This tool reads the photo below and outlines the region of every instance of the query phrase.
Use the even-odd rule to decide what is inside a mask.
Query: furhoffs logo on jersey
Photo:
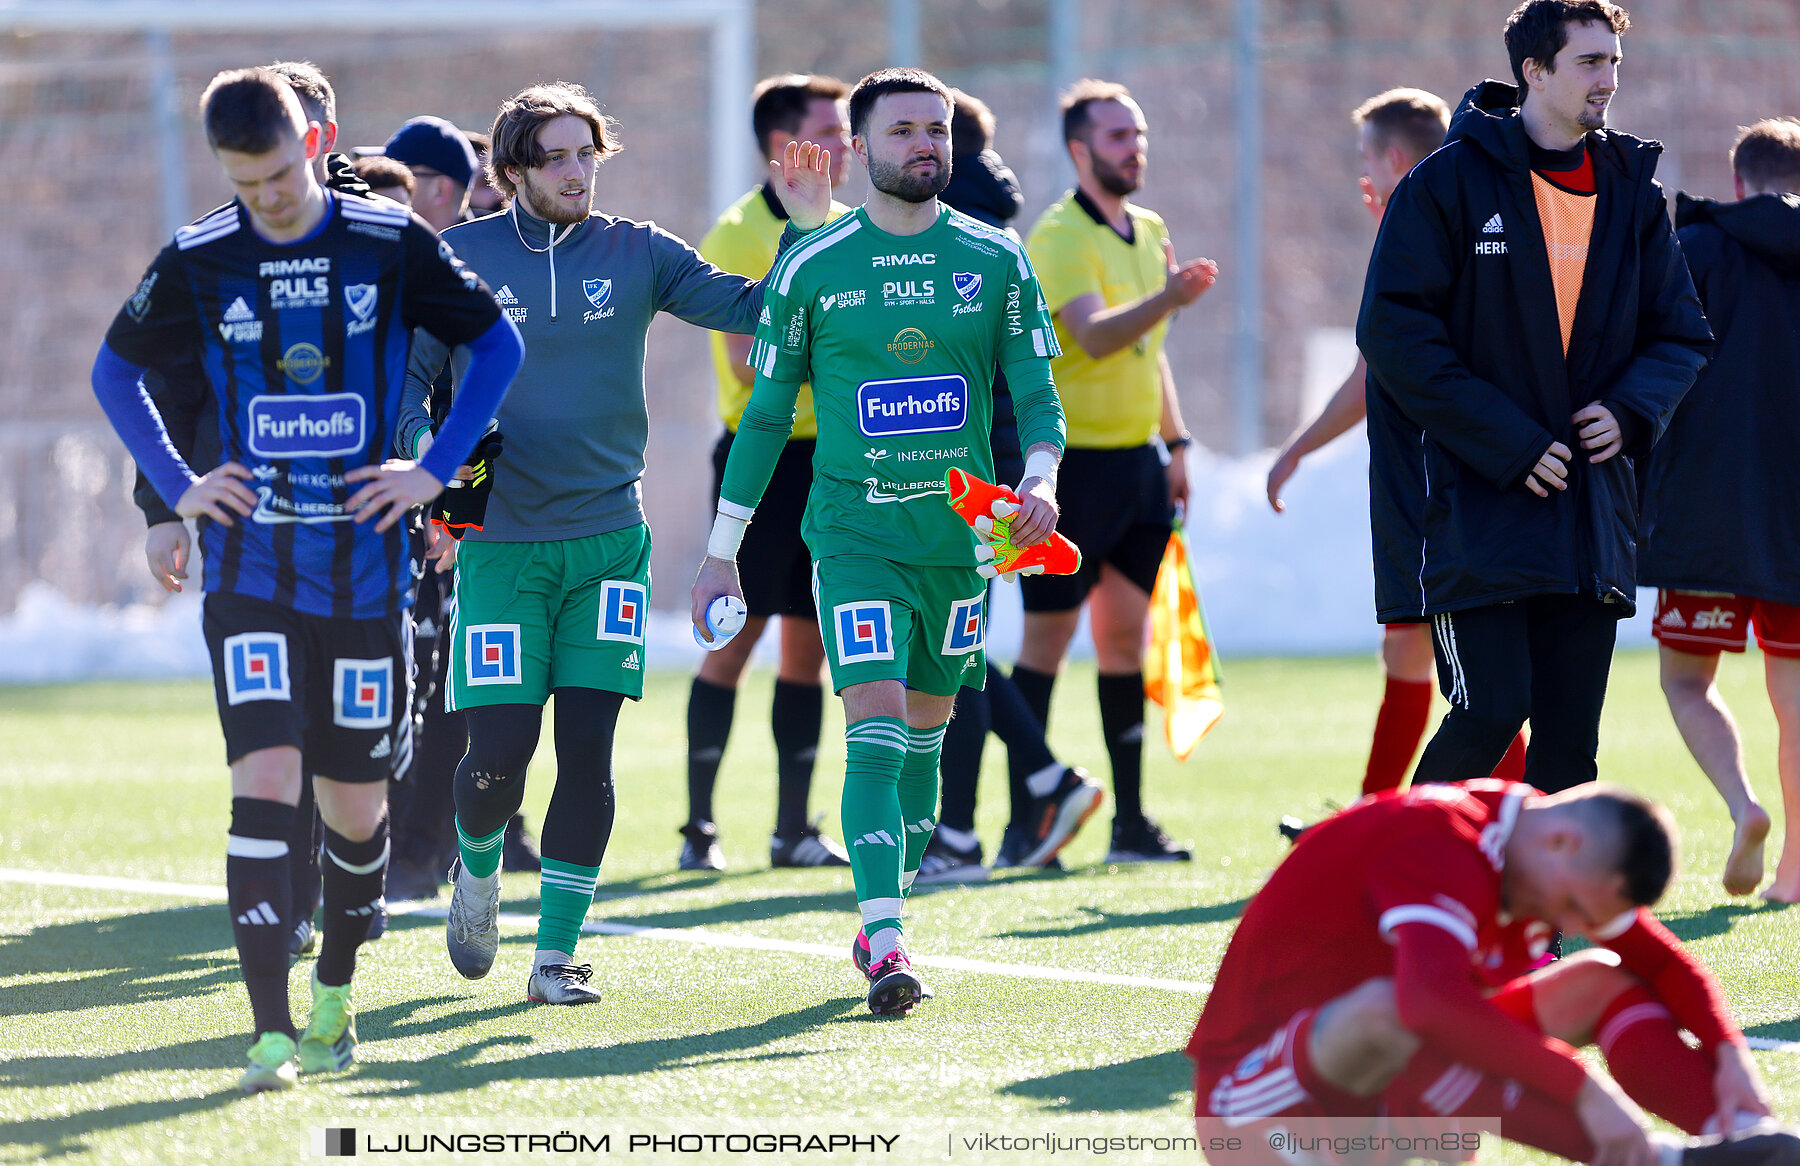
[[[356,393],[313,395],[258,395],[248,405],[248,449],[259,457],[274,458],[318,457],[344,457],[360,452],[366,443],[366,401]]]
[[[635,582],[619,580],[606,580],[602,585],[599,609],[599,620],[596,638],[602,641],[627,642],[638,644],[643,643],[647,600],[645,588]]]
[[[467,629],[466,683],[470,685],[521,684],[520,649],[520,624],[476,624]]]
[[[857,389],[858,422],[861,433],[869,438],[956,431],[968,420],[968,392],[966,380],[959,374],[863,382]]]
[[[222,644],[222,664],[225,675],[228,705],[232,705],[261,700],[291,700],[286,634],[275,632],[247,632],[227,637]]]
[[[333,721],[337,726],[358,729],[381,729],[389,727],[393,720],[393,671],[391,658],[377,659],[352,659],[338,658],[334,663],[333,698]]]
[[[890,605],[885,601],[838,604],[833,610],[839,664],[845,665],[864,662],[894,660]]]
[[[984,595],[972,599],[955,602],[952,607],[941,652],[942,655],[965,655],[973,653],[985,645]]]
[[[972,302],[979,293],[982,285],[982,275],[978,273],[968,273],[958,272],[953,274],[953,285],[957,293],[965,303]]]
[[[371,330],[375,327],[378,299],[378,286],[371,284],[349,284],[344,287],[344,299],[351,316],[346,328],[346,336],[354,336]]]
[[[584,279],[582,285],[585,296],[595,309],[603,308],[610,298],[612,287],[612,279]]]

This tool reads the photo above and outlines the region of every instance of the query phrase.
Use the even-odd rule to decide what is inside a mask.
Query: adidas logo
[[[379,901],[354,908],[346,908],[344,914],[349,917],[372,917],[380,905]]]
[[[1679,610],[1670,608],[1658,621],[1659,625],[1668,628],[1686,628],[1686,621]]]
[[[280,921],[277,915],[267,901],[262,901],[237,917],[236,921],[241,924],[250,925],[277,925]]]
[[[633,670],[641,670],[641,660],[638,651],[634,649],[625,659],[621,665],[624,669]]]
[[[372,759],[378,759],[385,758],[391,755],[392,749],[390,738],[384,735],[376,745],[370,751],[368,756]]]
[[[255,316],[243,297],[239,295],[223,315],[223,322],[230,323],[248,322],[254,320]]]
[[[437,626],[431,617],[427,616],[415,625],[414,633],[416,638],[435,638],[439,632]]]
[[[771,316],[766,306],[761,311],[759,318],[759,325],[766,326],[772,322]]]
[[[511,292],[509,286],[504,285],[493,294],[497,303],[502,306],[516,305],[518,301],[516,296]]]
[[[915,823],[907,823],[905,827],[906,833],[930,835],[935,829],[937,824],[927,817]]]
[[[853,840],[852,846],[871,845],[894,847],[899,845],[887,831],[883,830],[866,834]]]
[[[1502,234],[1504,230],[1501,216],[1497,211],[1484,225],[1481,230],[1481,234]]]

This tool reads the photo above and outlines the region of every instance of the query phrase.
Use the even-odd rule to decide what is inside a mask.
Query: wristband
[[[707,555],[711,557],[734,562],[748,526],[748,520],[721,512],[716,514],[714,523],[707,545]]]
[[[1059,461],[1058,455],[1044,450],[1039,450],[1028,455],[1025,462],[1021,484],[1032,477],[1040,477],[1049,483],[1053,488],[1056,484]]]
[[[1183,431],[1178,437],[1172,440],[1164,440],[1165,447],[1172,452],[1185,448],[1193,442],[1191,432]]]

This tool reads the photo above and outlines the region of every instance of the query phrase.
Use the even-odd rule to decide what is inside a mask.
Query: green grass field
[[[365,950],[358,976],[360,1064],[286,1094],[243,1098],[233,1087],[248,1040],[249,1014],[222,906],[183,895],[0,880],[0,1163],[275,1162],[311,1160],[313,1128],[354,1127],[393,1148],[432,1133],[611,1136],[607,1152],[470,1154],[394,1153],[394,1161],[1049,1161],[1045,1153],[972,1152],[966,1139],[985,1134],[1175,1136],[1191,1131],[1190,1075],[1182,1047],[1237,915],[1286,848],[1273,826],[1284,811],[1312,817],[1355,794],[1381,684],[1374,660],[1233,660],[1226,668],[1227,717],[1187,765],[1174,764],[1155,730],[1146,750],[1149,807],[1197,856],[1191,866],[1106,869],[1104,816],[1067,851],[1068,872],[915,895],[908,933],[919,955],[1024,966],[1025,975],[923,965],[939,995],[905,1020],[871,1019],[844,951],[857,923],[848,872],[768,870],[766,844],[775,802],[766,672],[748,684],[722,778],[718,810],[731,870],[722,876],[674,873],[683,800],[685,676],[653,673],[645,702],[624,712],[618,758],[618,819],[590,920],[705,934],[584,937],[605,1002],[576,1010],[525,1004],[529,930],[504,928],[500,961],[486,981],[464,982],[448,965],[438,918],[397,916],[388,935]],[[221,886],[229,795],[209,686],[185,682],[0,690],[0,869]],[[1799,914],[1725,896],[1716,879],[1731,833],[1722,806],[1681,745],[1656,686],[1653,655],[1619,656],[1603,731],[1602,774],[1668,802],[1683,824],[1686,867],[1660,913],[1722,977],[1741,1022],[1754,1037],[1800,1041]],[[750,1154],[631,1149],[630,1135],[681,1132],[899,1137],[891,1150]],[[1741,721],[1759,794],[1778,816],[1773,727],[1755,659],[1727,661],[1721,686]],[[1104,774],[1090,668],[1075,668],[1058,687],[1053,739],[1065,759]],[[829,715],[814,801],[833,831],[843,745],[836,707]],[[1757,1053],[1781,1114],[1800,1117],[1800,1052]],[[1006,812],[1002,755],[990,748],[979,827],[991,851]],[[526,815],[541,816],[555,768],[547,744],[533,769]],[[536,877],[507,875],[503,910],[535,914]],[[1058,971],[1177,982],[1160,986],[1069,980]],[[296,1017],[307,1013],[306,963],[293,976]],[[1192,1161],[1190,1154],[1123,1153],[1120,1161]],[[1511,1147],[1482,1162],[1542,1160]]]

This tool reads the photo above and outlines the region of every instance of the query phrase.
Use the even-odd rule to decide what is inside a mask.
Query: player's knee
[[[1351,1092],[1366,1096],[1378,1091],[1403,1069],[1421,1045],[1420,1039],[1402,1023],[1391,978],[1374,978],[1320,1008],[1312,1029],[1309,1051],[1316,1069],[1327,1080]]]
[[[1643,985],[1643,981],[1620,966],[1619,956],[1607,949],[1591,948],[1567,956],[1531,976],[1533,1007],[1546,1033],[1576,1046],[1591,1043],[1604,1011],[1624,992]]]
[[[1417,624],[1389,625],[1384,634],[1381,653],[1384,670],[1387,676],[1398,680],[1414,682],[1430,682],[1434,674],[1434,655],[1427,625]]]
[[[256,750],[242,756],[231,763],[232,788],[234,796],[262,799],[296,805],[300,795],[301,757],[299,749],[287,745]]]

